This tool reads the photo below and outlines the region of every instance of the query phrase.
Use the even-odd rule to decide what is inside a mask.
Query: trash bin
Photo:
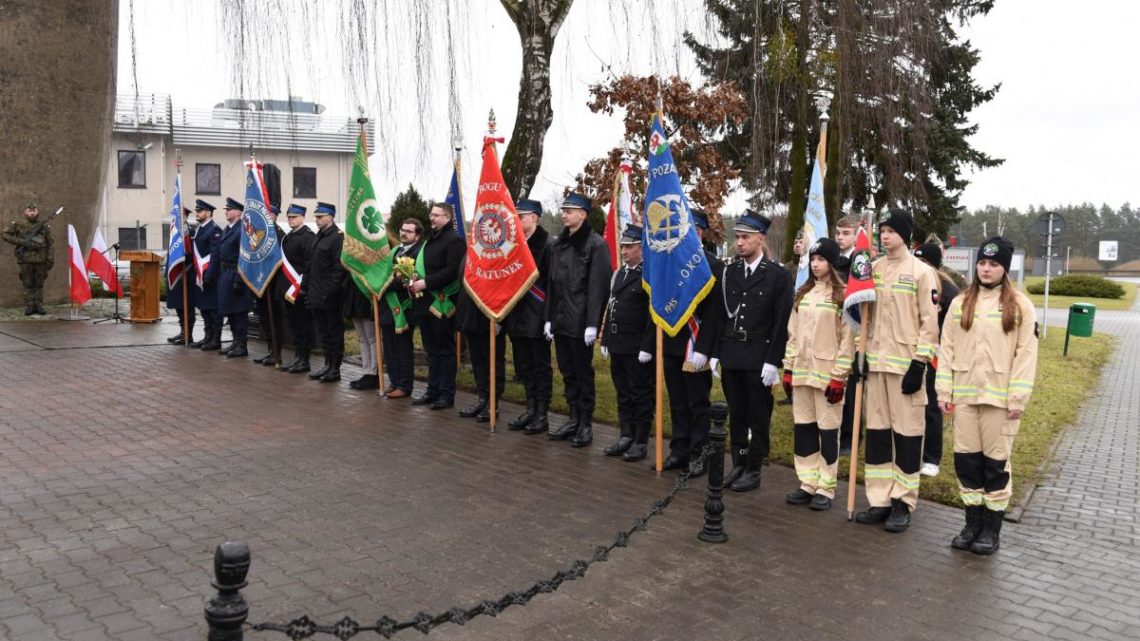
[[[1070,306],[1068,323],[1070,336],[1087,337],[1092,336],[1096,309],[1095,305],[1087,303],[1075,303]]]

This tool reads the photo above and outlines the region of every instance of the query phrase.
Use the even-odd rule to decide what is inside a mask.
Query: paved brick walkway
[[[595,447],[582,451],[505,431],[492,435],[471,422],[259,367],[159,343],[172,327],[71,323],[0,323],[0,639],[202,640],[213,548],[224,539],[244,539],[254,551],[248,589],[252,621],[283,619],[306,612],[329,622],[347,614],[368,621],[385,614],[400,618],[499,597],[587,556],[672,487],[672,479],[600,455],[615,430],[600,427]],[[1134,539],[1093,537],[1070,525],[1055,527],[1031,519],[1050,496],[1041,489],[1022,524],[1006,524],[1002,551],[990,560],[951,550],[947,543],[960,527],[960,511],[924,503],[905,536],[847,523],[841,508],[822,515],[782,504],[782,494],[796,484],[791,469],[770,467],[760,492],[727,497],[728,545],[698,543],[703,495],[688,489],[650,528],[575,583],[520,608],[432,633],[438,639],[740,640],[767,639],[1140,639],[1140,565]],[[283,639],[279,635],[247,632],[247,639]]]

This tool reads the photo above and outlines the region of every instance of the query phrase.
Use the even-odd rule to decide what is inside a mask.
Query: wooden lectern
[[[130,261],[130,315],[129,320],[133,322],[156,322],[160,321],[159,310],[159,272],[162,259],[157,253],[146,251],[122,251],[119,255],[120,260]]]

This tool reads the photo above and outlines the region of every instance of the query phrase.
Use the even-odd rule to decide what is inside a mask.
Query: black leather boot
[[[761,483],[761,471],[762,455],[758,448],[751,448],[750,446],[745,462],[745,469],[743,473],[730,487],[731,491],[742,492],[749,491],[757,489]]]
[[[629,449],[624,453],[622,455],[622,460],[626,462],[635,462],[644,460],[647,456],[647,444],[643,443],[636,443],[631,445]]]
[[[377,375],[373,374],[365,374],[358,379],[350,383],[350,388],[358,390],[375,390],[379,389],[379,379]]]
[[[958,535],[952,540],[951,545],[953,548],[961,550],[969,550],[972,544],[978,537],[982,530],[983,519],[986,509],[983,504],[975,506],[966,506],[965,513],[966,525]]]
[[[980,555],[991,555],[999,549],[1000,543],[1000,532],[1004,516],[1004,511],[991,510],[987,508],[984,512],[981,532],[974,540],[969,548],[971,552]]]
[[[221,346],[221,340],[220,342],[221,332],[220,328],[208,332],[208,336],[204,340],[203,344],[200,345],[199,349],[203,351],[211,351],[220,350]]]
[[[298,355],[297,354],[296,362],[288,368],[289,373],[297,374],[298,373],[306,373],[311,370],[310,363],[310,349],[306,348],[296,350]]]
[[[905,532],[909,527],[911,520],[911,512],[909,507],[900,499],[892,499],[891,511],[885,520],[884,527],[888,532],[897,533]]]
[[[581,448],[586,447],[592,444],[592,415],[588,412],[581,412],[576,432],[571,441],[572,448]]]
[[[508,423],[508,429],[514,431],[523,430],[535,417],[537,405],[537,401],[533,399],[527,398],[527,408],[524,413]]]
[[[603,449],[603,453],[607,456],[620,456],[626,453],[630,449],[633,444],[633,438],[628,436],[621,436],[615,443]]]
[[[468,418],[476,417],[488,407],[488,398],[484,396],[479,396],[474,403],[458,411],[458,415],[461,417]]]
[[[331,360],[327,353],[324,357],[324,361],[321,368],[308,374],[308,378],[312,380],[318,380],[328,372],[331,366]]]
[[[340,371],[342,359],[339,355],[330,359],[331,362],[329,368],[319,379],[321,383],[329,383],[341,381]]]
[[[193,341],[186,346],[189,348],[200,349],[211,340],[213,334],[211,329],[205,329],[203,336],[199,341]]]
[[[490,404],[488,403],[478,414],[476,417],[476,421],[479,423],[486,423],[490,422]],[[496,412],[495,410],[496,420],[496,424],[498,419],[499,411],[498,405],[496,406]]]
[[[871,506],[867,510],[859,512],[855,516],[855,522],[862,524],[876,524],[883,523],[890,515],[892,511],[892,507],[877,507]]]
[[[248,351],[245,337],[240,338],[235,338],[231,345],[231,349],[226,354],[226,358],[243,358],[248,356]]]
[[[179,331],[178,334],[171,336],[166,339],[168,343],[173,344],[181,344],[184,340],[183,335],[181,331]]]
[[[571,408],[569,419],[561,426],[552,432],[548,432],[548,437],[552,440],[562,441],[567,440],[574,436],[577,432],[579,422],[577,409]]]
[[[535,414],[531,422],[525,425],[524,434],[531,435],[549,432],[548,410],[549,404],[539,400],[536,404]]]
[[[723,487],[730,488],[743,474],[745,470],[745,462],[749,448],[745,447],[744,448],[734,447],[731,449],[733,466],[723,481]]]

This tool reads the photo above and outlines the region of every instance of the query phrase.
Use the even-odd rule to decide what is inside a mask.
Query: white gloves
[[[495,334],[496,336],[500,335],[503,328],[501,324],[496,322],[495,327]]]
[[[584,334],[584,341],[587,346],[592,346],[597,338],[598,333],[598,329],[595,327],[586,327]]]
[[[770,387],[777,385],[779,382],[779,371],[777,367],[771,364],[765,363],[762,370],[762,381],[765,386]]]
[[[601,349],[601,354],[603,358],[608,359],[610,355],[609,352],[608,348],[606,346],[602,346]]]
[[[687,360],[691,364],[695,371],[702,371],[708,363],[708,357],[701,353],[694,351]]]
[[[638,362],[644,364],[650,362],[654,356],[651,353],[643,351],[639,351],[638,356]]]
[[[714,357],[709,362],[709,366],[712,373],[714,377],[719,378],[721,377],[721,373],[719,369],[719,359]]]
[[[552,341],[554,337],[552,333],[551,322],[546,322],[544,325],[543,332],[545,336],[548,341]]]

